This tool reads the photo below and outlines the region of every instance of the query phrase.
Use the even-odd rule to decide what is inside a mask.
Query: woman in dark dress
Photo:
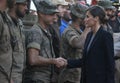
[[[82,59],[74,60],[68,60],[68,65],[67,63],[68,68],[74,68],[81,67],[82,69],[81,78],[81,82],[79,83],[114,83],[114,73],[115,69],[114,54],[113,40],[112,35],[108,32],[104,30],[102,25],[105,21],[106,17],[106,15],[103,9],[99,6],[95,6],[91,7],[87,10],[86,15],[85,22],[86,28],[89,27],[91,28],[91,31],[87,36],[84,47],[83,57]]]

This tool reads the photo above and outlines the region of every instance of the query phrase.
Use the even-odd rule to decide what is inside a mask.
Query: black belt
[[[116,60],[120,59],[120,56],[114,56],[115,61]]]

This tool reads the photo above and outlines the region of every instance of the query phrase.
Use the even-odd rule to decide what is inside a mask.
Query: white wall
[[[32,0],[31,0],[30,9],[32,10],[36,10],[36,8]]]
[[[88,4],[91,4],[91,0],[86,0]]]

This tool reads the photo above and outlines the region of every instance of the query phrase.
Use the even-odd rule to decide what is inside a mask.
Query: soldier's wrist
[[[50,64],[55,64],[56,60],[55,58],[51,58],[50,60]]]

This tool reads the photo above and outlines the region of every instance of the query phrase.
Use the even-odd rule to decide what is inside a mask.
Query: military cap
[[[27,1],[28,0],[16,0],[16,3],[23,3]]]
[[[106,0],[100,0],[102,1],[98,1],[98,5],[103,7],[105,9],[114,9],[114,6],[112,6],[112,1]]]
[[[56,5],[54,4],[49,0],[33,0],[34,3],[38,12],[40,12],[44,14],[51,14],[59,12],[57,9]]]
[[[88,8],[86,5],[80,4],[76,3],[78,4],[73,4],[70,8],[72,14],[80,18],[83,18],[84,20],[86,11]]]
[[[50,0],[54,3],[52,4],[59,5],[68,5],[70,3],[64,0]]]
[[[66,0],[64,1],[69,2],[70,5],[77,3],[74,1],[76,0]]]

